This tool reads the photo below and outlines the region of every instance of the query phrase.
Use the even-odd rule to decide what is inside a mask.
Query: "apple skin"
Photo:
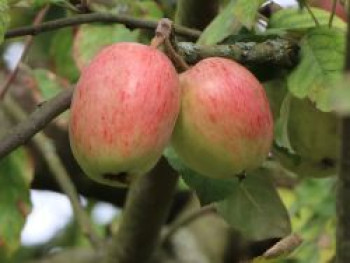
[[[105,48],[97,54],[89,65],[85,67],[79,80],[72,100],[69,131],[71,148],[77,161],[88,176],[97,181],[105,184],[117,186],[129,184],[136,176],[141,175],[149,171],[157,162],[170,139],[176,121],[180,106],[180,90],[177,72],[167,57],[155,48],[135,43],[118,43]]]
[[[311,2],[310,0],[310,5],[316,7],[320,8],[329,12],[333,11],[332,10],[333,1],[331,0],[312,0]],[[345,21],[347,21],[347,17],[344,6],[341,5],[339,1],[337,1],[337,3],[335,13],[337,16],[341,18]]]
[[[182,105],[172,138],[172,145],[182,161],[189,167],[201,174],[213,178],[232,178],[244,171],[256,168],[263,162],[269,152],[273,138],[273,122],[272,115],[264,89],[254,75],[241,65],[228,59],[215,57],[202,60],[193,67],[180,75],[180,83],[182,91]]]
[[[275,151],[275,156],[281,163],[286,168],[303,177],[323,177],[335,175],[338,161],[338,154],[340,147],[339,143],[338,124],[337,118],[335,114],[331,112],[323,112],[317,109],[309,99],[300,99],[293,97],[290,103],[287,127],[288,135],[292,148],[295,152],[297,158],[293,158],[282,152]]]

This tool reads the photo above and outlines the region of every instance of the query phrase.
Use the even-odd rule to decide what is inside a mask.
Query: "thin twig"
[[[330,26],[328,27],[332,27],[333,19],[335,14],[337,2],[337,0],[333,0],[332,3],[331,15],[330,16],[328,25]]]
[[[201,217],[208,214],[215,213],[216,213],[216,209],[214,205],[207,205],[198,210],[187,215],[182,218],[181,218],[172,225],[170,227],[166,233],[163,237],[163,242],[167,242],[179,229],[191,223]]]
[[[25,41],[24,48],[17,63],[17,64],[14,69],[10,74],[5,81],[4,85],[0,88],[0,100],[3,99],[3,98],[10,87],[12,83],[15,79],[19,70],[19,67],[23,60],[26,56],[30,47],[32,44],[33,40],[33,36],[27,36]],[[46,5],[45,7],[41,9],[39,13],[36,16],[33,22],[33,26],[36,26],[40,24],[44,18],[46,14],[49,9],[49,5]]]
[[[129,16],[123,15],[119,15],[104,13],[93,13],[91,14],[87,14],[77,15],[72,17],[59,19],[43,23],[39,25],[35,26],[29,26],[17,28],[9,31],[5,34],[5,39],[10,38],[28,35],[35,35],[41,33],[75,25],[97,22],[114,23],[120,23],[132,28],[142,28],[146,29],[155,30],[157,26],[158,22],[151,20],[139,19]],[[175,25],[174,26],[175,33],[181,36],[187,37],[191,39],[196,39],[200,36],[201,32],[197,30],[188,28],[183,26]]]
[[[59,185],[62,189],[69,199],[71,204],[78,223],[81,227],[82,231],[87,237],[90,241],[94,248],[98,249],[102,247],[102,243],[98,236],[95,232],[89,217],[86,212],[82,206],[77,192],[74,185],[69,176],[64,166],[61,161],[57,155],[55,147],[51,140],[44,135],[45,134],[41,132],[32,138],[35,145],[38,149],[45,160],[52,174],[55,178]],[[4,102],[4,106],[11,116],[19,122],[25,121],[28,117],[21,107],[19,106],[15,100],[14,101],[9,95]]]
[[[173,27],[173,22],[166,18],[162,18],[159,22],[157,27],[155,31],[155,35],[152,40],[150,45],[153,47],[157,48],[161,45],[164,44],[164,45],[166,52],[179,71],[184,71],[188,69],[189,67],[187,63],[185,61],[177,52],[173,47],[171,40],[175,41],[174,40]]]
[[[266,251],[264,252],[263,257],[266,259],[272,259],[277,258],[283,255],[283,256],[287,256],[288,255],[294,251],[302,244],[303,240],[303,239],[300,235],[296,233],[293,233],[285,237],[276,243],[270,248]]]
[[[312,18],[314,20],[315,24],[317,27],[321,25],[320,24],[318,20],[311,9],[308,3],[306,1],[305,3],[305,7]]]

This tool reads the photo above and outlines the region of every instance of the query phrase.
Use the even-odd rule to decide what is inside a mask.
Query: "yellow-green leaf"
[[[252,29],[255,24],[256,23],[258,10],[264,1],[265,0],[252,0],[248,1],[244,0],[237,0],[236,5],[235,3],[234,14],[235,18],[243,24],[246,28],[251,29]]]
[[[330,99],[331,95],[334,90],[334,85],[338,83],[342,75],[345,52],[345,33],[341,30],[325,27],[318,27],[308,31],[302,40],[301,43],[300,63],[293,71],[288,78],[288,88],[293,95],[299,98],[303,98],[308,97],[311,101],[315,102],[317,108],[323,111],[331,111],[331,106]]]
[[[242,28],[242,24],[239,21],[235,16],[235,10],[236,0],[231,0],[229,3],[216,17],[206,28],[203,32],[198,40],[198,44],[203,44],[210,45],[218,43],[224,39],[228,36],[236,33]]]

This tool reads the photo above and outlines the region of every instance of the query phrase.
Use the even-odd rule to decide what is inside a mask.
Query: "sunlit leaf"
[[[263,0],[252,0],[248,1],[244,0],[237,0],[234,10],[234,17],[242,24],[248,29],[252,29],[255,24],[257,20],[257,16],[259,7],[261,6],[263,2],[266,2]]]
[[[312,101],[316,103],[316,107],[323,111],[331,111],[330,98],[334,85],[338,83],[342,74],[345,52],[345,33],[339,30],[326,27],[310,29],[301,42],[301,52],[300,54],[301,60],[297,67],[293,70],[288,79],[288,88],[293,95],[299,98],[303,98],[307,97]]]
[[[229,224],[235,229],[239,231],[246,238],[250,240],[256,241],[274,238],[281,238],[291,234],[291,225],[288,213],[279,196],[273,184],[269,175],[270,171],[264,167],[247,174],[245,178],[239,183],[234,191],[224,200],[217,203],[217,207],[218,211]]]
[[[28,214],[31,210],[31,203],[29,197],[29,193],[30,183],[33,177],[33,165],[27,152],[22,147],[0,161],[0,242],[0,254],[6,254],[8,255],[14,252],[20,245],[20,234]]]
[[[216,17],[206,28],[201,35],[198,41],[199,44],[206,44],[208,45],[215,44],[226,38],[228,36],[236,33],[242,28],[242,24],[239,21],[235,16],[235,10],[236,0],[231,0],[230,2]]]
[[[314,263],[323,262],[329,262],[330,257],[334,256],[335,250],[335,188],[336,178],[314,179],[309,178],[302,181],[293,191],[296,197],[295,201],[290,210],[292,216],[293,228],[304,237],[304,241],[296,253],[293,254],[292,260],[297,260],[297,262],[310,262]]]

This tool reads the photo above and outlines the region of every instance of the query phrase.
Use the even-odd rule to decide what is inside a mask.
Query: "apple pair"
[[[129,184],[134,178],[147,172],[156,164],[169,141],[184,163],[201,174],[214,178],[226,178],[233,177],[244,171],[258,167],[266,157],[269,151],[273,137],[273,121],[268,101],[263,88],[254,75],[238,63],[222,58],[209,58],[203,60],[179,76],[169,59],[155,48],[135,43],[118,43],[105,48],[95,56],[89,65],[83,70],[74,94],[71,107],[71,116],[69,132],[71,145],[74,156],[84,171],[94,180],[111,185]]]

